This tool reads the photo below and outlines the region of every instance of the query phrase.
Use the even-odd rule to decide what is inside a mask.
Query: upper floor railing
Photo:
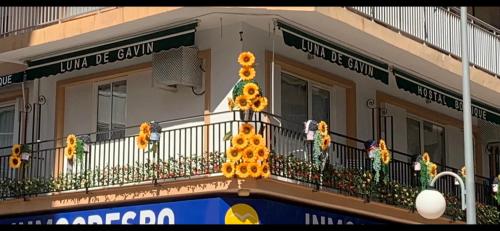
[[[351,10],[412,38],[425,43],[432,47],[456,58],[461,58],[460,16],[455,8],[429,7],[347,7]],[[500,34],[500,30],[468,14],[468,47],[470,63],[476,67],[493,75],[500,76]]]
[[[139,130],[137,125],[120,129],[122,136],[103,140],[97,138],[97,134],[78,134],[89,137],[85,154],[70,161],[64,156],[64,139],[45,141],[28,144],[32,153],[30,161],[15,169],[9,167],[9,155],[0,156],[0,199],[27,197],[53,192],[83,190],[87,191],[99,188],[150,182],[154,184],[181,178],[200,177],[220,173],[222,164],[226,161],[226,152],[231,145],[231,141],[224,138],[229,134],[236,134],[242,122],[237,112],[221,112],[208,115],[201,115],[159,122],[162,128],[156,153],[146,152],[138,148],[136,138]],[[330,131],[332,141],[322,185],[326,188],[353,196],[361,196],[414,209],[414,194],[418,191],[419,181],[408,154],[391,150],[393,160],[390,166],[388,174],[391,183],[381,188],[377,186],[367,192],[359,180],[371,170],[371,163],[363,146],[364,141]],[[291,129],[281,126],[281,122],[289,122],[278,116],[265,113],[257,113],[250,121],[257,133],[261,134],[271,154],[269,162],[272,176],[278,177],[314,185],[318,176],[313,173],[311,149],[310,144],[306,141],[304,132]],[[476,200],[482,204],[496,205],[491,194],[491,180],[476,175]],[[452,178],[444,178],[437,182],[436,189],[454,198],[460,198],[459,189]],[[411,190],[412,196],[400,203],[398,198],[387,199],[383,194],[395,196],[393,192],[376,191],[381,190]],[[439,171],[458,171],[448,167],[441,166]],[[210,116],[210,123],[204,123],[205,116]],[[10,147],[3,147],[4,153],[9,153]],[[349,174],[361,174],[352,178]]]
[[[60,6],[56,7],[0,7],[0,38],[12,35],[28,32],[38,28],[62,21],[77,16],[102,9],[105,7],[64,7]]]

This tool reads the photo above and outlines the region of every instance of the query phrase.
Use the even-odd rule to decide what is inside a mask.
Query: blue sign
[[[187,200],[171,202],[154,203],[97,209],[29,216],[0,219],[0,224],[334,224],[375,224],[380,222],[342,214],[321,209],[287,203],[266,199],[242,198],[212,197],[208,198]]]

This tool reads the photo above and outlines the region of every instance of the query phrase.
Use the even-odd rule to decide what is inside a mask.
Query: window
[[[441,165],[445,164],[445,129],[441,126],[427,121],[414,118],[407,118],[407,149],[410,154],[418,155],[424,152],[428,152],[430,156],[432,161]]]
[[[4,107],[0,107],[0,148],[3,147],[10,146],[13,144],[14,130],[14,123],[15,111],[14,113],[15,107],[13,106],[8,106]],[[8,150],[4,149],[0,149],[0,155],[5,155],[9,153],[10,153],[10,149]]]
[[[330,96],[330,91],[311,81],[301,79],[287,73],[281,72],[281,113],[285,121],[283,121],[283,127],[298,131],[304,130],[303,123],[309,119],[312,119],[318,121],[323,120],[330,124],[330,105],[331,101]]]
[[[111,139],[121,138],[125,136],[126,119],[126,109],[127,89],[126,80],[105,84],[98,85],[97,110],[97,140],[99,141]]]

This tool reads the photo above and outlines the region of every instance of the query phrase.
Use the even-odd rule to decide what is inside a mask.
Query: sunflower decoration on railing
[[[257,178],[268,178],[270,175],[270,171],[268,161],[269,155],[269,151],[265,144],[264,138],[260,134],[256,134],[255,129],[250,123],[245,123],[240,126],[238,134],[232,137],[230,146],[226,153],[228,161],[222,165],[222,174],[228,178],[236,176],[243,179],[248,177]]]
[[[437,170],[437,166],[435,163],[431,162],[430,156],[426,151],[418,160],[418,166],[420,173],[420,184],[421,190],[427,189],[429,185],[433,178],[437,175],[438,171]]]
[[[374,179],[377,184],[380,178],[380,170],[383,174],[383,180],[386,182],[389,178],[389,165],[392,160],[391,155],[384,140],[380,139],[378,145],[375,141],[371,140],[364,144],[367,151],[370,159],[372,163],[372,168],[375,172]]]
[[[331,144],[331,137],[330,137],[327,123],[324,121],[320,121],[317,126],[317,130],[314,132],[313,153],[314,164],[318,167],[322,164],[322,160],[326,159],[326,153],[328,150]]]
[[[464,165],[460,170],[460,174],[463,181],[465,182],[466,174],[466,169]]]
[[[140,125],[139,130],[139,134],[136,138],[136,142],[139,149],[144,151],[146,153],[151,151],[154,154],[156,154],[158,150],[161,128],[158,122],[152,121],[150,122],[144,122]]]
[[[29,149],[28,145],[14,144],[12,147],[11,151],[11,155],[9,157],[9,167],[13,169],[17,169],[21,167],[23,161],[25,162],[29,160],[31,150]]]
[[[238,58],[238,62],[241,66],[239,73],[240,80],[236,84],[233,89],[232,94],[232,98],[228,98],[228,105],[231,110],[236,109],[240,110],[240,117],[245,121],[250,120],[254,112],[260,112],[264,110],[267,106],[268,102],[267,98],[262,95],[260,87],[258,83],[254,81],[256,74],[254,66],[255,62],[255,56],[250,52],[242,52]]]
[[[76,156],[76,160],[81,162],[83,160],[84,152],[85,152],[83,140],[73,134],[71,134],[67,136],[66,141],[66,147],[64,151],[64,153],[68,161],[72,162],[75,158]]]

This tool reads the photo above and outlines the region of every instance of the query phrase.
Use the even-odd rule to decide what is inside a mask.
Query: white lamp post
[[[436,219],[442,216],[445,211],[446,207],[446,202],[444,197],[439,191],[435,190],[424,190],[418,194],[415,205],[418,212],[421,216],[427,219]],[[461,187],[462,210],[466,209],[465,198],[466,194],[465,193],[465,188],[463,180],[456,173],[445,171],[447,172],[442,172],[436,175],[432,181],[431,180],[430,186],[433,187],[437,179],[445,175],[449,175],[455,177],[459,183]]]

